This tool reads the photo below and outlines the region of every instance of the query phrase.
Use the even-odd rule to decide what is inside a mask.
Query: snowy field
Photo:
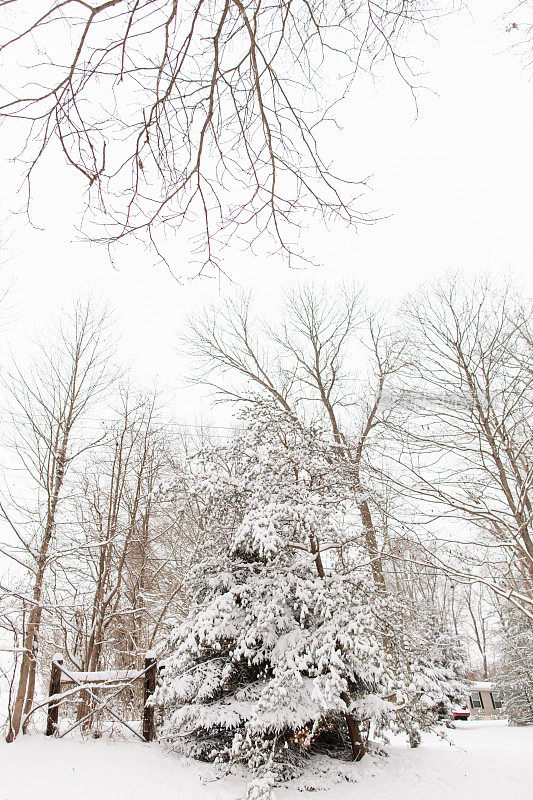
[[[277,800],[296,800],[306,795],[321,800],[457,800],[531,800],[533,784],[533,728],[509,728],[504,722],[466,722],[448,733],[453,745],[428,735],[419,750],[412,750],[399,743],[389,746],[390,758],[379,760],[368,757],[361,764],[348,766],[357,781],[352,783],[334,777],[335,770],[327,769],[327,760],[316,763],[313,776],[276,790]],[[166,753],[157,745],[145,745],[136,742],[93,740],[53,740],[36,734],[20,738],[13,745],[0,744],[0,800],[162,800],[236,800],[243,795],[246,783],[244,776],[229,775],[218,779],[212,767]]]

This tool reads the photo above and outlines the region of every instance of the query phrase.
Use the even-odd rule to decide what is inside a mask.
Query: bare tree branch
[[[84,230],[91,240],[110,245],[138,236],[166,260],[165,228],[181,228],[193,233],[200,272],[207,267],[218,267],[221,249],[231,240],[251,247],[265,239],[270,249],[291,259],[305,255],[297,243],[298,229],[310,215],[355,226],[374,219],[358,202],[366,181],[349,179],[336,172],[321,143],[323,127],[335,124],[333,106],[346,95],[357,72],[374,69],[378,62],[389,59],[409,86],[415,85],[414,62],[405,52],[410,30],[422,27],[439,9],[433,0],[359,0],[355,2],[314,0],[269,2],[261,0],[105,0],[99,3],[86,0],[14,0],[6,12],[0,50],[14,67],[0,99],[0,115],[24,124],[27,137],[21,155],[26,166],[28,203],[35,169],[53,143],[59,143],[65,161],[80,174],[87,191],[88,218]],[[27,81],[28,67],[35,79]],[[333,91],[329,75],[335,75]]]

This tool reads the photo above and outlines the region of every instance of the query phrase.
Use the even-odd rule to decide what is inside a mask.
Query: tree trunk
[[[30,661],[30,666],[28,684],[26,695],[26,701],[24,707],[24,714],[22,728],[23,735],[27,732],[28,722],[28,715],[30,714],[33,704],[33,699],[35,690],[36,670],[36,653]]]
[[[60,694],[61,688],[61,666],[63,659],[52,660],[51,677],[49,687],[49,697]],[[52,736],[57,732],[59,715],[59,703],[56,701],[51,701],[48,706],[46,736]]]
[[[143,734],[145,741],[150,742],[155,739],[154,706],[148,706],[147,703],[155,691],[156,685],[156,659],[151,656],[147,656],[144,663],[145,673],[143,683],[144,687],[143,700],[144,698],[143,711]]]
[[[360,761],[366,753],[366,748],[361,733],[358,721],[349,711],[345,711],[345,715],[352,751],[353,760],[356,762]],[[325,573],[317,540],[312,540],[311,545],[311,552],[316,555],[315,562],[318,574],[321,579],[325,579]],[[341,698],[348,708],[352,702],[348,692],[341,692]]]
[[[385,590],[385,581],[383,571],[382,559],[379,552],[375,530],[370,509],[368,502],[365,500],[357,504],[358,505],[365,534],[365,540],[368,552],[372,560],[371,567],[373,578],[376,586],[381,590]]]
[[[5,741],[12,743],[20,731],[23,713],[29,713],[33,699],[33,693],[35,682],[35,667],[37,654],[36,643],[42,612],[41,606],[35,604],[30,611],[26,632],[23,643],[24,650],[21,664],[18,687],[10,727]],[[42,576],[38,575],[33,594],[36,599],[40,600],[42,584]]]
[[[356,762],[360,761],[366,753],[366,748],[361,733],[359,723],[352,714],[346,712],[345,717],[349,734],[352,751],[353,759]],[[352,700],[347,692],[343,692],[340,697],[346,704],[348,708]]]

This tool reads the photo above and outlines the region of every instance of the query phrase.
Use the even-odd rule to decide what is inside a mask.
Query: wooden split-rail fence
[[[55,735],[61,738],[92,718],[98,712],[104,710],[144,742],[152,742],[155,738],[154,707],[148,702],[155,691],[157,672],[157,661],[155,657],[147,655],[144,662],[144,670],[109,670],[97,672],[86,672],[72,671],[65,669],[62,655],[56,655],[52,661],[49,696],[45,702],[33,708],[32,713],[47,704],[47,725],[45,735],[50,736]],[[112,700],[139,681],[143,683],[143,706],[142,735],[109,706]],[[59,733],[59,711],[62,703],[79,693],[84,693],[84,697],[88,699],[88,711],[65,731]],[[102,689],[109,693],[105,697],[101,696]]]

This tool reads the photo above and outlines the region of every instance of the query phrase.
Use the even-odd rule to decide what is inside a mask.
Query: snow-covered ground
[[[334,784],[332,770],[324,774],[327,760],[316,762],[313,776],[276,790],[278,800],[298,800],[307,794],[314,800],[454,800],[531,800],[533,789],[533,728],[509,728],[505,723],[473,721],[447,732],[454,745],[428,735],[419,749],[411,750],[399,742],[389,748],[390,758],[378,760],[368,757],[358,765],[348,767],[358,781],[353,783],[342,780]],[[139,742],[64,739],[54,740],[35,734],[21,738],[11,745],[0,744],[0,800],[142,800],[235,800],[244,794],[246,778],[232,775],[217,779],[213,768],[163,751],[158,745],[144,745]],[[306,786],[319,789],[309,793]]]

